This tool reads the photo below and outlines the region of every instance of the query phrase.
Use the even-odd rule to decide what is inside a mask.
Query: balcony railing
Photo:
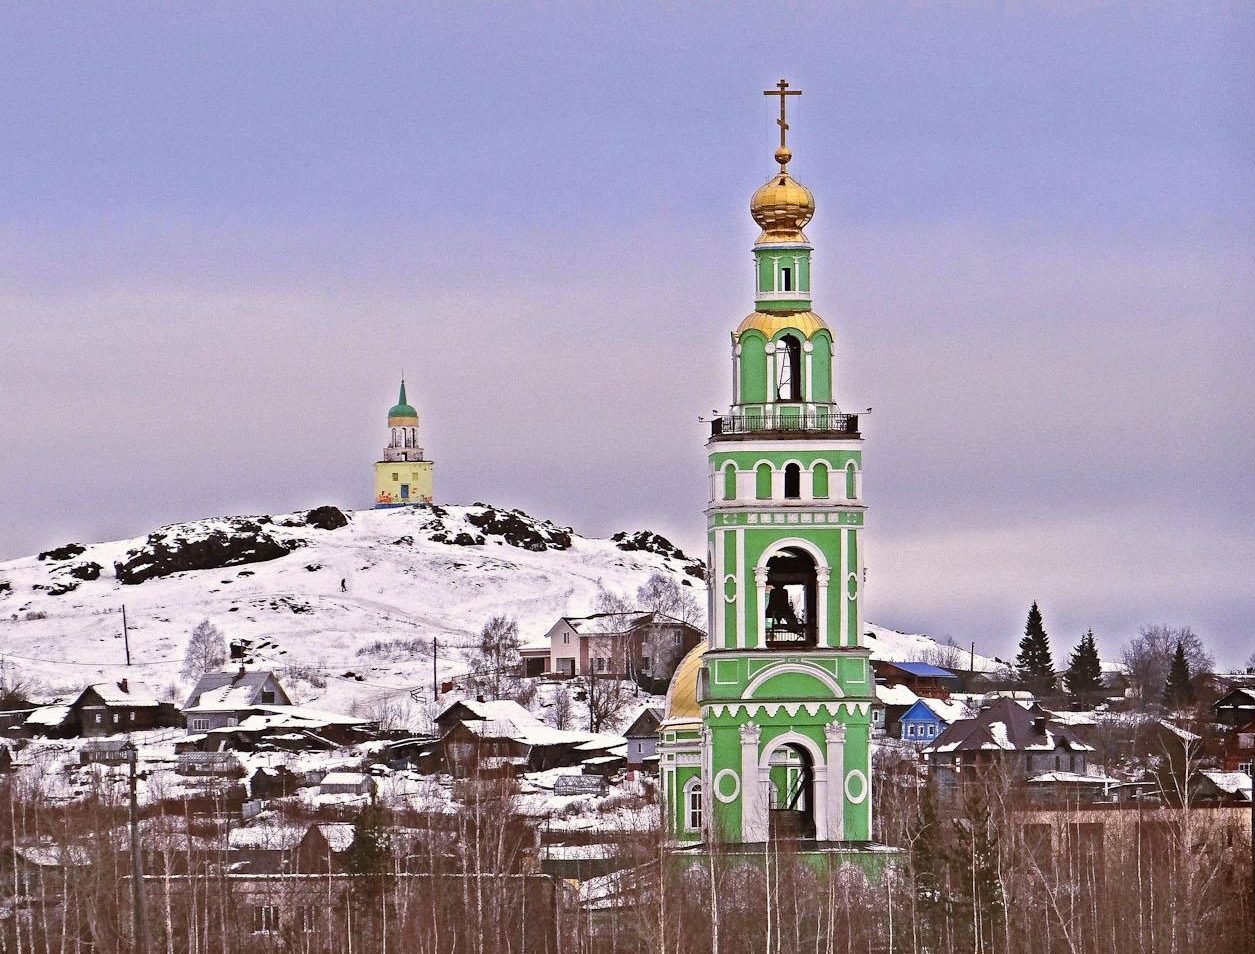
[[[791,412],[786,409],[755,414],[724,415],[711,420],[711,438],[743,437],[764,434],[789,433],[824,433],[857,436],[859,432],[858,425],[858,415],[835,412]]]

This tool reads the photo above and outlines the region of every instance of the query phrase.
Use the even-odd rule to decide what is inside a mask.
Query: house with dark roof
[[[77,723],[80,736],[97,737],[153,729],[160,725],[161,704],[152,691],[144,684],[124,678],[115,682],[103,682],[88,685],[70,705],[71,719]]]
[[[204,674],[193,689],[183,707],[189,734],[201,733],[220,728],[237,725],[250,714],[254,707],[261,705],[292,706],[292,701],[274,673],[268,670],[249,670],[241,666],[237,671],[224,671]]]
[[[1215,701],[1211,706],[1217,722],[1234,727],[1255,721],[1255,688],[1236,687]]]
[[[658,739],[658,730],[663,718],[663,710],[658,707],[644,707],[624,733],[627,743],[627,765],[631,768],[640,768],[648,759],[656,764],[657,757],[656,750]]]
[[[888,685],[903,685],[920,697],[948,699],[952,689],[957,687],[960,680],[956,675],[948,670],[923,662],[876,660],[871,660],[876,682]]]
[[[943,792],[956,790],[965,777],[979,778],[983,772],[992,768],[1000,768],[1023,780],[1049,772],[1066,772],[1076,775],[1086,775],[1088,768],[1087,757],[1094,749],[1075,735],[1070,728],[1052,720],[1047,712],[1035,704],[1028,708],[1011,699],[997,699],[973,717],[956,720],[923,750],[923,756]]]

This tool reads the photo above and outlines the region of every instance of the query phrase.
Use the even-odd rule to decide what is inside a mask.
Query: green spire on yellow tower
[[[405,381],[403,377],[400,384],[398,403],[389,410],[388,415],[389,419],[396,418],[418,418],[417,410],[411,406],[407,400]]]

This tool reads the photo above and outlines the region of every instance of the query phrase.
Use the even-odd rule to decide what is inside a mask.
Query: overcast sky
[[[5,5],[0,20],[0,560],[65,542],[140,535],[162,523],[216,514],[366,505],[402,365],[443,500],[518,506],[592,534],[649,526],[702,553],[706,431],[696,418],[730,400],[729,332],[752,307],[750,193],[773,171],[773,105],[760,93],[784,74],[805,93],[793,110],[793,171],[817,196],[815,306],[838,334],[838,394],[846,409],[875,408],[865,422],[869,619],[1012,654],[1030,601],[1040,601],[1059,663],[1090,625],[1108,656],[1142,623],[1191,624],[1232,665],[1255,649],[1255,7],[1191,4],[761,4],[747,5],[457,4]]]

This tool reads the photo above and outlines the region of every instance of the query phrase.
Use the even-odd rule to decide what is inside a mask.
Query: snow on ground
[[[865,627],[864,642],[871,650],[871,658],[880,660],[925,662],[945,668],[950,667],[968,670],[969,664],[977,671],[987,672],[1001,669],[1002,665],[993,658],[971,653],[967,649],[942,645],[933,637],[922,634],[905,634],[868,622]]]
[[[189,631],[202,619],[210,619],[231,638],[251,641],[251,664],[276,667],[296,702],[328,710],[376,715],[383,704],[412,710],[411,693],[427,699],[432,682],[431,641],[439,641],[435,673],[441,681],[466,672],[468,650],[483,623],[496,612],[516,617],[523,642],[541,637],[559,616],[592,613],[599,585],[630,595],[656,571],[673,575],[704,601],[704,584],[689,573],[682,554],[623,548],[615,541],[569,534],[570,547],[529,550],[482,526],[490,507],[404,508],[352,512],[347,526],[330,530],[302,524],[302,514],[252,519],[270,538],[295,549],[276,559],[219,569],[189,570],[124,586],[112,569],[146,544],[145,538],[94,544],[63,558],[23,558],[0,564],[0,659],[34,687],[41,699],[71,698],[88,683],[122,678],[146,682],[161,699],[182,701],[191,686],[179,674]],[[869,624],[867,642],[874,658],[928,661],[947,651],[928,636],[904,634]],[[196,541],[214,534],[239,534],[244,518],[214,518],[163,528],[166,535]],[[567,530],[520,514],[497,510],[495,516],[515,520],[544,539],[566,538]],[[125,667],[121,611],[124,604],[133,666]],[[101,569],[97,579],[81,579],[70,572],[94,564]],[[976,668],[994,668],[994,660],[977,655]]]
[[[692,586],[703,601],[705,584],[685,572],[681,559],[641,550],[625,551],[612,541],[571,535],[569,549],[528,550],[466,521],[487,507],[447,507],[433,530],[433,511],[424,507],[351,512],[348,526],[335,530],[267,525],[272,535],[301,545],[278,559],[222,569],[193,570],[125,586],[113,576],[113,566],[145,543],[143,538],[91,545],[66,561],[25,558],[0,564],[0,650],[7,665],[36,685],[42,697],[73,696],[87,683],[125,677],[146,682],[163,699],[182,700],[190,687],[179,674],[189,631],[207,617],[233,638],[253,641],[252,663],[277,667],[298,702],[337,711],[367,710],[385,700],[407,705],[412,689],[428,695],[432,681],[431,642],[439,640],[436,675],[443,680],[466,672],[467,649],[487,618],[498,612],[516,617],[524,641],[542,635],[559,615],[592,613],[599,584],[620,593],[632,593],[655,572],[668,573]],[[54,592],[70,567],[90,563],[101,566],[101,575],[57,596]],[[228,521],[218,519],[179,526],[199,534],[231,528]],[[121,607],[125,604],[133,667],[125,668]],[[462,533],[482,545],[458,545],[431,538],[455,539]]]

